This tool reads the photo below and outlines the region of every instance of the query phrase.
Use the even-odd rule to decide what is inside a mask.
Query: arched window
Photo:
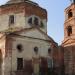
[[[28,20],[28,24],[32,26],[39,27],[44,27],[44,24],[38,16],[31,16]]]
[[[67,31],[69,37],[72,33],[72,26],[68,26]]]
[[[73,15],[72,10],[69,10],[68,14],[68,18],[71,18]]]

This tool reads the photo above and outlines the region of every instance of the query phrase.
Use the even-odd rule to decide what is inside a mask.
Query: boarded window
[[[22,70],[23,68],[23,58],[17,58],[17,70]]]

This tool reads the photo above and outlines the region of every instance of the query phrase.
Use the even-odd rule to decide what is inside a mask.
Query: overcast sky
[[[42,7],[46,9],[48,13],[48,25],[47,23],[48,27],[48,35],[52,37],[57,43],[61,44],[61,43],[64,38],[64,9],[68,6],[70,5],[70,0],[31,0],[35,2],[36,2]],[[9,0],[0,0],[0,5],[4,4]]]

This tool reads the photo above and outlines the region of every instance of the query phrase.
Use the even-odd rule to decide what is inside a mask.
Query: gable
[[[46,34],[40,30],[36,28],[31,28],[33,29],[26,29],[15,33],[22,36],[30,37],[33,38],[46,40],[50,40],[50,39],[47,34]],[[52,40],[52,39],[51,38],[51,40]]]
[[[18,34],[20,35],[29,37],[42,39],[47,40],[48,40],[47,37],[38,30],[36,29],[31,29],[33,30],[24,31]]]

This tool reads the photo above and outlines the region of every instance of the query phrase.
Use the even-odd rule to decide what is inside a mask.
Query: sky
[[[48,18],[47,27],[48,35],[54,39],[54,41],[58,43],[59,44],[61,44],[64,39],[64,23],[65,17],[64,12],[65,8],[69,6],[71,4],[70,0],[31,0],[37,3],[42,7],[46,9],[48,13]],[[0,0],[0,5],[1,5],[5,4],[8,0]]]

